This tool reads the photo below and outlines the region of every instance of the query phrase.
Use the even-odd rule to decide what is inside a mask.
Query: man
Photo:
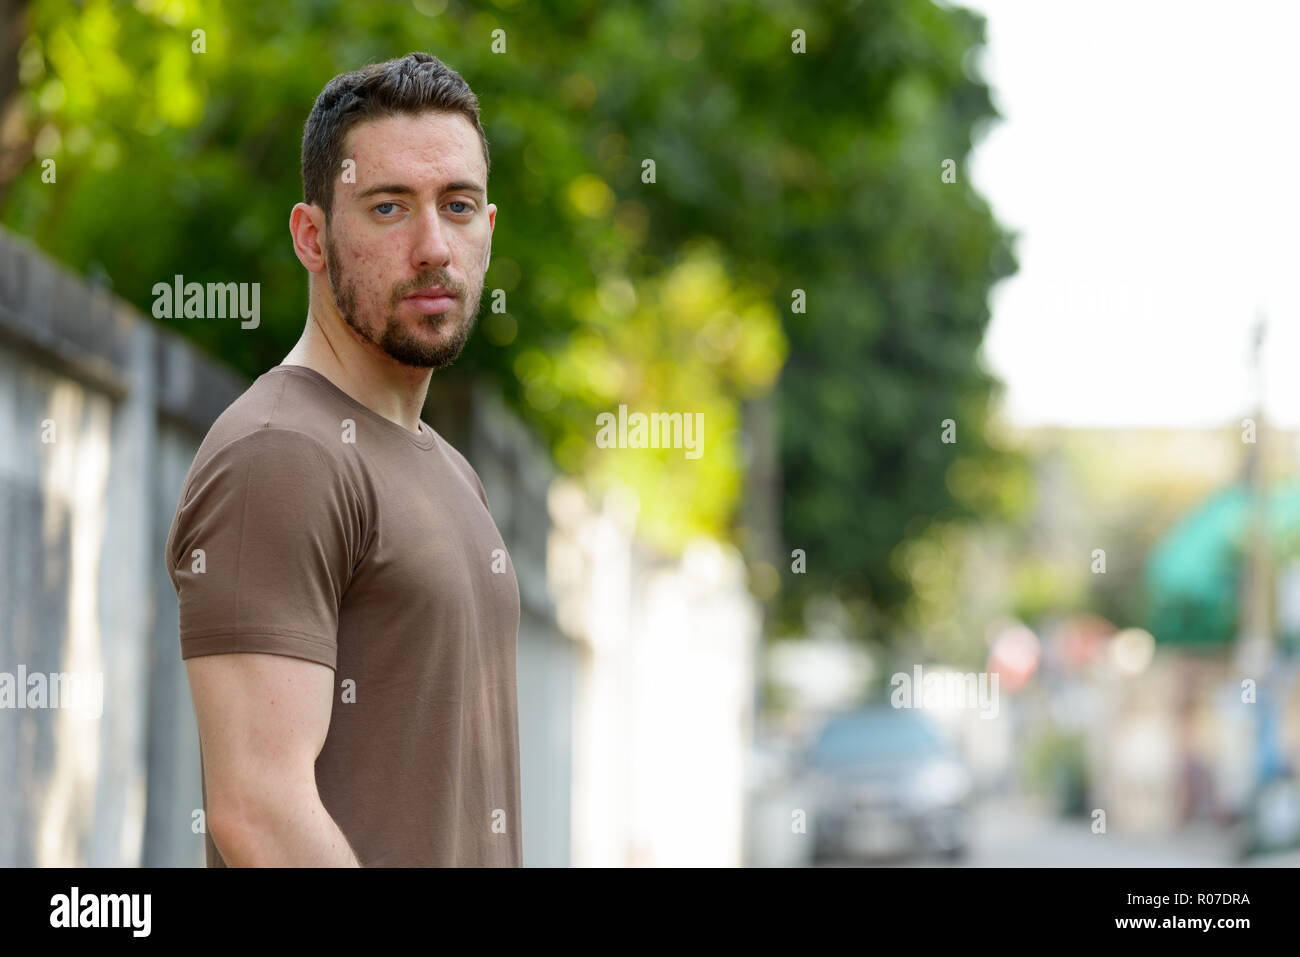
[[[476,97],[460,76],[431,55],[414,54],[333,78],[322,91],[306,123],[302,146],[303,199],[289,219],[295,252],[309,274],[309,308],[304,334],[282,363],[265,373],[221,415],[205,438],[186,478],[166,546],[168,568],[179,597],[180,639],[199,726],[208,866],[520,866],[522,857],[516,679],[519,596],[515,574],[478,477],[467,461],[420,418],[432,371],[454,362],[476,322],[497,208],[485,201],[489,159]]]

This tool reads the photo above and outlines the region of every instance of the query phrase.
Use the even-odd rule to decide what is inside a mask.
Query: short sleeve
[[[300,432],[262,428],[226,445],[193,470],[185,486],[167,542],[169,573],[178,594],[181,658],[236,652],[280,653],[336,667],[338,610],[351,576],[361,534],[360,511],[349,481],[316,440]]]

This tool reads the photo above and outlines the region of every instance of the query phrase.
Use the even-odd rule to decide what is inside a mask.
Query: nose
[[[451,248],[442,235],[442,221],[436,209],[423,214],[417,221],[418,234],[412,248],[412,264],[418,271],[430,268],[444,268],[451,263]]]

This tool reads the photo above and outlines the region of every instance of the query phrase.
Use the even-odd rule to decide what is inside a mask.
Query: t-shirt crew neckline
[[[344,391],[318,371],[306,366],[281,364],[274,367],[269,371],[303,375],[317,381],[363,415],[382,427],[404,436],[420,449],[431,449],[435,443],[435,436],[431,428],[422,421],[418,420],[420,431],[418,435],[381,415]]]

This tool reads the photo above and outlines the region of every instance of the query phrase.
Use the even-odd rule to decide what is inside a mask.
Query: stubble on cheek
[[[332,236],[326,240],[327,266],[327,272],[337,309],[351,325],[353,321],[351,317],[355,310],[356,288],[346,286],[343,279],[341,263],[336,244]]]
[[[370,328],[363,322],[358,310],[359,293],[356,281],[345,276],[341,258],[334,238],[330,237],[326,242],[327,256],[327,269],[337,309],[346,324],[364,339],[374,342],[375,337]]]

